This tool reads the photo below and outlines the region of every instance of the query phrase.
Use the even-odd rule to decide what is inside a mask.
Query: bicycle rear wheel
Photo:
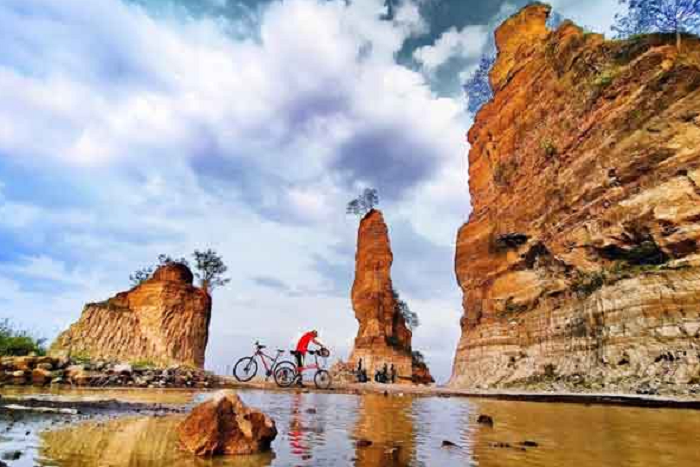
[[[275,366],[274,374],[274,378],[277,385],[281,387],[286,388],[290,387],[294,383],[296,376],[296,366],[290,362],[281,362]]]
[[[318,370],[314,376],[314,383],[318,389],[326,389],[330,388],[332,381],[331,375],[328,371],[324,370]]]
[[[258,367],[257,363],[253,357],[244,357],[237,361],[234,367],[233,374],[236,379],[241,382],[247,382],[251,380],[257,373]]]

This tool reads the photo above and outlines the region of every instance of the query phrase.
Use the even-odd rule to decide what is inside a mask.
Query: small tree
[[[189,263],[187,259],[183,257],[176,259],[171,258],[169,255],[161,254],[157,257],[159,262],[158,267],[173,263],[177,264],[181,264],[185,266],[189,267]]]
[[[411,310],[409,306],[400,296],[398,292],[394,289],[392,289],[392,293],[396,304],[396,311],[401,314],[408,328],[412,331],[419,327],[420,323],[417,313]]]
[[[463,88],[467,96],[468,100],[467,104],[469,112],[475,113],[479,111],[483,105],[490,101],[493,97],[493,91],[489,79],[489,74],[495,62],[496,57],[494,53],[487,53],[482,56],[477,68],[464,85]]]
[[[377,190],[373,188],[366,188],[359,196],[348,203],[346,213],[357,215],[362,217],[372,210],[379,203],[379,199]]]
[[[217,287],[223,286],[230,282],[230,278],[224,278],[223,276],[226,272],[228,268],[223,262],[222,258],[213,249],[209,249],[203,252],[196,250],[193,254],[195,261],[195,275],[200,281],[203,289],[210,291]]]
[[[681,33],[700,34],[700,0],[620,0],[620,3],[627,6],[627,13],[616,15],[614,29],[618,37],[623,38],[638,34],[658,32],[663,33],[675,33],[677,50],[681,50],[682,40]]]
[[[144,267],[139,269],[133,273],[129,276],[130,281],[133,286],[137,286],[149,279],[152,275],[154,271],[154,267]]]
[[[222,259],[214,250],[209,249],[203,252],[195,250],[193,254],[195,262],[195,269],[194,274],[200,281],[203,288],[209,292],[217,287],[225,285],[231,280],[227,278],[223,278],[227,268]],[[141,268],[129,276],[132,285],[136,286],[151,278],[157,268],[170,264],[181,264],[190,268],[189,261],[183,257],[174,259],[168,255],[160,254],[158,257],[158,264],[154,266]]]

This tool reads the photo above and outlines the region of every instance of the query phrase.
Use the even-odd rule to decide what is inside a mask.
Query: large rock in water
[[[351,294],[353,308],[359,324],[359,329],[348,364],[356,368],[360,358],[371,380],[377,370],[381,370],[386,363],[389,368],[393,363],[398,375],[408,378],[413,376],[411,343],[412,335],[398,309],[390,275],[393,259],[387,227],[381,212],[377,210],[371,210],[361,221],[359,226],[355,276]]]
[[[526,386],[529,381],[550,378],[594,388],[611,384],[632,391],[653,381],[681,386],[699,376],[700,301],[700,41],[689,36],[683,38],[683,53],[678,55],[673,36],[655,35],[638,37],[625,41],[606,41],[599,35],[586,33],[568,21],[555,31],[546,29],[549,7],[536,3],[505,22],[495,34],[499,53],[490,78],[496,97],[479,111],[470,133],[469,176],[473,213],[457,235],[456,274],[463,293],[462,335],[456,354],[451,385],[462,387]]]
[[[120,293],[105,302],[86,305],[80,319],[58,337],[51,347],[50,354],[58,356],[85,356],[95,359],[123,361],[149,361],[162,366],[181,364],[203,368],[211,313],[211,299],[207,291],[193,286],[193,275],[186,266],[176,263],[171,263],[159,268],[151,278],[127,292]]]
[[[227,390],[218,392],[213,398],[197,406],[180,426],[178,431],[180,442],[184,448],[198,456],[231,455],[252,454],[268,450],[277,433],[275,422],[270,418],[261,412],[247,407],[233,391]]]

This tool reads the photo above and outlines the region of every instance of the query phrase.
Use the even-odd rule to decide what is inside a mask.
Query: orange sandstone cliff
[[[607,41],[600,35],[586,33],[568,21],[553,32],[545,26],[550,7],[536,3],[506,21],[496,32],[498,56],[490,77],[495,97],[480,110],[470,131],[469,180],[473,213],[458,235],[455,265],[458,282],[463,292],[462,336],[458,345],[450,385],[469,388],[532,387],[539,383],[551,389],[612,390],[653,393],[700,382],[700,40],[685,36],[681,55],[677,52],[673,37],[656,34],[623,41]]]
[[[122,292],[104,302],[86,305],[80,319],[57,338],[49,352],[57,356],[83,356],[95,359],[122,361],[147,361],[161,365],[181,364],[203,368],[211,311],[211,298],[207,292],[193,285],[193,275],[186,266],[176,263],[171,263],[159,268],[151,278],[127,292]]]
[[[417,381],[422,383],[433,382],[426,366],[413,363],[411,344],[412,334],[397,307],[390,273],[393,260],[387,226],[381,212],[377,210],[371,210],[361,221],[359,226],[355,276],[351,294],[353,308],[359,324],[359,329],[349,361],[354,369],[361,358],[370,380],[374,375],[376,370],[381,370],[384,364],[394,365],[398,376],[409,379],[415,375]]]

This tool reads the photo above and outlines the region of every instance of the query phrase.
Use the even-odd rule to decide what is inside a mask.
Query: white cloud
[[[449,61],[454,58],[467,59],[473,59],[479,56],[488,39],[488,31],[486,27],[482,26],[467,26],[460,30],[453,27],[444,32],[436,41],[433,45],[425,46],[418,49],[414,52],[414,57],[423,67],[428,72],[432,72]]]
[[[20,235],[38,235],[39,251],[0,272],[5,301],[0,303],[0,316],[21,314],[21,319],[40,322],[47,316],[46,302],[57,315],[47,333],[79,315],[83,303],[104,298],[127,287],[129,273],[164,253],[180,256],[196,248],[211,247],[223,254],[233,279],[229,287],[215,292],[209,364],[221,368],[257,338],[280,342],[307,326],[319,327],[330,344],[346,351],[357,327],[348,293],[322,294],[338,279],[314,264],[317,257],[342,262],[341,269],[353,262],[356,223],[344,217],[344,205],[359,185],[373,183],[385,194],[382,206],[394,224],[404,220],[436,244],[450,246],[468,210],[463,134],[466,128],[460,100],[435,96],[424,75],[397,64],[394,58],[405,39],[427,28],[412,2],[398,9],[394,22],[380,20],[384,0],[335,1],[295,0],[276,2],[261,12],[255,37],[231,36],[218,20],[152,16],[139,7],[116,0],[6,0],[0,4],[0,27],[9,39],[0,45],[0,155],[31,174],[47,174],[65,183],[67,191],[79,186],[77,206],[55,206],[37,190],[38,204],[0,197],[0,220]],[[272,276],[308,294],[294,297],[255,288],[250,279],[257,276]],[[478,52],[477,29],[466,28],[449,51],[466,56]],[[456,318],[441,300],[423,305],[433,320],[458,330]],[[14,277],[19,274],[50,282],[69,277],[69,287],[50,292],[32,291],[31,285]],[[413,253],[403,267],[420,269],[420,253]],[[451,276],[451,258],[435,266]],[[437,63],[439,52],[425,51],[429,63]],[[442,341],[443,352],[452,352],[455,342]],[[458,293],[450,298],[458,310]],[[334,253],[339,246],[350,253]]]

